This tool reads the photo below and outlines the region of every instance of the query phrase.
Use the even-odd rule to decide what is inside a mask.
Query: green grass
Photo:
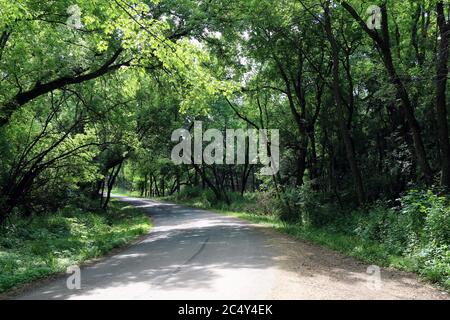
[[[31,220],[17,220],[0,232],[0,294],[16,287],[57,273],[64,272],[68,266],[80,264],[90,259],[101,257],[113,249],[124,245],[147,233],[151,226],[150,220],[142,211],[120,202],[112,201],[109,213],[99,212],[89,212],[74,208],[67,208],[54,215],[36,217]]]
[[[111,193],[117,196],[130,197],[138,198],[142,198],[140,192],[138,191],[130,191],[120,188],[114,188]]]

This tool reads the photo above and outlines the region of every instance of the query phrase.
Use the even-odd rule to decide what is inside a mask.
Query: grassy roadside
[[[23,220],[17,220],[9,227],[0,231],[0,294],[4,292],[42,278],[65,271],[68,266],[80,264],[89,260],[103,256],[113,249],[123,246],[129,243],[148,232],[151,227],[151,223],[148,217],[141,211],[124,203],[113,201],[107,214],[100,212],[95,212],[72,208],[67,208],[53,215],[37,217],[27,221]]]
[[[316,228],[289,223],[280,220],[278,216],[245,212],[245,206],[239,204],[233,206],[231,210],[225,204],[213,205],[208,201],[204,202],[201,198],[179,200],[177,197],[164,197],[159,200],[172,202],[196,208],[207,209],[220,214],[231,216],[258,224],[262,224],[300,240],[305,240],[331,249],[370,264],[416,273],[423,279],[430,281],[439,285],[445,290],[450,292],[450,279],[442,278],[441,274],[436,275],[432,273],[423,272],[421,265],[418,260],[413,257],[393,254],[384,244],[340,232],[332,227]],[[450,268],[449,264],[446,268]]]
[[[127,197],[142,198],[140,194],[140,192],[136,191],[128,191],[123,189],[115,188],[114,190],[113,188],[112,194],[114,194],[116,196]]]

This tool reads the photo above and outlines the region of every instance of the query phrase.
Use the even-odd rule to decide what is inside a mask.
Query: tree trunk
[[[381,19],[382,31],[381,29],[382,38],[377,31],[369,29],[366,23],[358,14],[351,5],[344,1],[342,5],[359,24],[364,31],[370,36],[379,48],[385,67],[390,77],[392,83],[396,88],[398,97],[401,99],[405,117],[412,134],[416,156],[425,178],[426,183],[431,185],[433,173],[427,159],[426,152],[422,138],[420,126],[415,116],[413,104],[412,104],[405,86],[398,75],[394,65],[392,55],[390,43],[387,8],[385,3],[381,5],[382,21]]]
[[[118,175],[121,169],[123,162],[121,162],[115,171],[114,167],[108,180],[108,182],[107,195],[104,203],[103,204],[103,209],[106,210],[110,200],[111,192],[113,188]]]
[[[150,182],[149,195],[150,197],[154,197],[154,189],[152,176],[150,176],[150,179],[149,184]]]
[[[241,190],[241,196],[243,196],[246,190],[250,173],[252,172],[253,166],[254,165],[248,165],[248,163],[247,163],[244,168],[243,174],[242,175]]]
[[[178,194],[179,194],[181,190],[180,177],[180,172],[177,166],[176,173],[176,190]]]
[[[315,133],[314,128],[309,134],[310,143],[311,147],[310,158],[310,170],[310,179],[313,180],[317,178],[318,176],[317,154]]]
[[[441,165],[441,185],[446,188],[450,188],[450,147],[447,112],[446,99],[447,78],[449,70],[448,69],[449,48],[450,28],[450,23],[445,22],[444,7],[442,2],[438,2],[436,6],[438,15],[437,21],[441,38],[439,46],[437,61],[436,99],[436,112],[438,133],[440,149]]]
[[[325,30],[329,41],[331,45],[333,59],[333,90],[336,107],[339,128],[343,139],[346,151],[346,154],[354,180],[359,204],[363,205],[365,201],[365,193],[361,174],[355,158],[355,154],[351,136],[347,126],[340,94],[341,90],[340,84],[339,65],[339,48],[332,30],[331,21],[328,4],[325,8]]]

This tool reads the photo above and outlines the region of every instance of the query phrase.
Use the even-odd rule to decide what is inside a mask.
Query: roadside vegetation
[[[39,216],[29,219],[24,219],[20,217],[12,217],[10,224],[0,230],[0,293],[30,282],[61,272],[65,272],[66,268],[73,265],[79,265],[91,259],[101,257],[113,249],[127,244],[149,231],[151,223],[148,217],[140,210],[119,202],[113,201],[107,214],[103,211],[68,206],[53,214]]]
[[[344,1],[318,0],[209,0],[95,0],[21,1],[0,0],[0,290],[64,269],[67,264],[97,256],[145,231],[144,216],[131,219],[120,218],[123,211],[109,205],[113,188],[129,190],[142,197],[165,197],[202,206],[237,212],[252,219],[265,220],[290,233],[316,241],[371,262],[413,270],[431,280],[449,286],[450,121],[449,117],[450,3],[442,0],[395,1],[350,0]],[[229,158],[202,139],[195,149],[209,150],[217,161],[204,161],[201,154],[183,152],[184,162],[177,166],[171,155],[175,145],[189,140],[198,122],[204,131],[215,128],[220,134],[232,130],[279,130],[262,139],[272,142],[259,148],[260,153],[273,156],[279,148],[279,170],[272,176],[263,175],[261,161],[253,161],[250,150],[253,139],[242,137],[241,149],[226,141]],[[172,136],[180,129],[185,131],[182,139]],[[279,143],[272,143],[273,136],[279,136]]]

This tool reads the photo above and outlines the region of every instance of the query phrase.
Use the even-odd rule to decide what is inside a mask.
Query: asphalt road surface
[[[13,298],[20,299],[249,299],[448,299],[448,295],[440,290],[417,280],[416,276],[408,273],[381,269],[379,273],[376,267],[368,270],[368,265],[321,247],[293,239],[268,228],[254,225],[234,218],[222,216],[211,212],[143,199],[123,198],[121,199],[148,212],[155,225],[148,236],[141,241],[99,262],[81,268],[81,290],[69,290],[66,285],[67,275],[38,284]]]

